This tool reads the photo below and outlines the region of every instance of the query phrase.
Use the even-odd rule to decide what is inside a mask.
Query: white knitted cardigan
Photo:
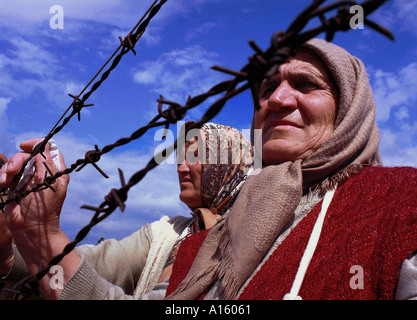
[[[176,241],[181,238],[186,236],[189,232],[189,226],[193,219],[182,217],[173,218],[179,220],[174,223],[172,218],[165,216],[156,224],[152,224],[152,228],[151,231],[153,236],[153,240],[149,251],[145,266],[138,281],[134,294],[134,298],[139,298],[143,295],[151,291],[157,283],[162,272],[166,261]],[[184,228],[182,232],[178,237],[178,231],[174,230],[183,224]],[[184,226],[184,222],[188,223]]]

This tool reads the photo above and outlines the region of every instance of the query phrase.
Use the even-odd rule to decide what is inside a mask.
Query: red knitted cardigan
[[[391,168],[377,167],[366,167],[350,178],[338,188],[328,209],[318,244],[305,276],[299,294],[304,299],[318,300],[325,299],[393,299],[402,262],[417,249],[417,169],[406,167]],[[282,299],[290,290],[314,225],[321,208],[321,201],[297,225],[272,254],[245,287],[239,298],[244,300],[255,299]],[[170,279],[167,295],[173,292],[186,275],[200,247],[209,232],[205,231],[194,235],[185,240],[179,249]]]

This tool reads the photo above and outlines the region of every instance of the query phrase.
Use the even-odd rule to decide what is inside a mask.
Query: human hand
[[[21,234],[30,231],[38,230],[39,236],[43,233],[59,231],[59,217],[65,198],[70,176],[64,175],[57,179],[53,186],[55,192],[49,188],[29,194],[18,202],[10,202],[4,209],[7,227],[13,233]],[[15,191],[16,185],[15,177],[21,170],[26,160],[30,157],[30,153],[36,144],[41,139],[33,139],[23,142],[20,146],[23,151],[10,157],[9,161],[0,169],[0,187],[6,188],[10,188],[9,195]],[[52,174],[56,174],[57,170],[50,153],[50,144],[46,144],[44,153],[46,160],[39,154],[34,157],[34,165],[35,171],[24,187],[24,191],[30,189],[44,181],[45,173],[46,169],[44,163],[48,166]],[[65,164],[62,155],[59,154],[61,168],[65,168]]]
[[[61,175],[52,185],[55,192],[49,188],[29,194],[17,202],[13,201],[7,204],[4,209],[6,226],[10,231],[17,248],[25,261],[31,274],[36,274],[41,266],[46,266],[52,258],[61,253],[70,241],[59,226],[60,213],[65,199],[69,179],[69,175]],[[0,187],[9,189],[9,197],[13,197],[17,185],[15,177],[22,169],[31,152],[40,139],[33,139],[23,142],[20,146],[23,151],[10,157],[9,161],[0,169]],[[31,189],[44,181],[46,168],[44,162],[54,176],[58,171],[51,156],[49,142],[43,152],[45,159],[39,154],[34,157],[34,172],[23,187],[23,191]],[[80,256],[73,250],[64,257],[59,264],[64,268],[64,282],[68,280],[75,271],[80,261]],[[61,288],[54,288],[50,286],[50,273],[40,280],[40,289],[48,299],[57,299],[61,292]],[[60,170],[65,170],[65,165],[61,152],[58,153]]]

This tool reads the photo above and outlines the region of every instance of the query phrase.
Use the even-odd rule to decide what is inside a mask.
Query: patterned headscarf
[[[208,208],[217,214],[222,215],[231,207],[246,176],[248,170],[252,164],[252,150],[250,142],[241,132],[234,128],[223,125],[211,123],[206,123],[201,127],[205,135],[206,160],[202,167],[202,200],[203,206]],[[210,158],[214,151],[215,160]]]
[[[213,123],[205,123],[199,131],[198,138],[202,141],[200,145],[204,150],[199,159],[202,165],[202,172],[201,193],[202,207],[210,209],[215,214],[222,215],[228,211],[233,204],[247,176],[248,171],[252,164],[253,155],[252,148],[250,141],[238,130],[229,126]],[[191,208],[196,219],[194,227],[194,232],[202,230],[202,222],[199,215],[199,208]],[[191,123],[187,121],[186,126]]]

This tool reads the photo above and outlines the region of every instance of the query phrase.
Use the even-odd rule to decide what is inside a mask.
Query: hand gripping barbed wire
[[[86,164],[92,164],[103,176],[107,176],[96,164],[102,155],[116,148],[139,138],[151,128],[163,126],[168,129],[170,124],[174,124],[186,115],[187,111],[198,106],[209,98],[218,95],[223,94],[220,98],[210,105],[200,120],[187,127],[185,134],[191,129],[198,128],[215,117],[222,109],[228,100],[247,90],[251,90],[255,107],[257,107],[258,87],[259,82],[277,73],[279,66],[294,54],[294,50],[303,43],[317,36],[322,33],[326,33],[326,40],[332,41],[336,31],[350,31],[350,22],[353,16],[349,9],[354,5],[358,5],[357,1],[338,1],[325,6],[321,6],[326,0],[315,0],[296,17],[285,32],[279,31],[273,34],[270,47],[263,51],[254,41],[250,40],[249,44],[256,53],[249,58],[249,63],[238,71],[219,66],[211,67],[216,70],[235,77],[230,80],[224,81],[215,85],[206,92],[194,97],[189,96],[184,105],[176,102],[165,100],[161,95],[158,100],[158,114],[146,125],[138,129],[129,137],[121,138],[114,143],[99,149],[98,146],[86,153],[84,159],[79,159],[67,169],[54,175],[50,174],[50,170],[46,166],[45,181],[24,193],[15,195],[0,205],[0,209],[12,201],[18,201],[30,193],[52,187],[56,179],[62,175],[81,170]],[[154,156],[145,167],[133,174],[127,183],[124,177],[123,170],[119,169],[121,187],[112,189],[99,206],[84,205],[80,208],[94,211],[94,215],[88,224],[79,231],[74,240],[65,247],[62,253],[54,257],[46,267],[40,269],[37,274],[23,279],[12,288],[3,290],[13,293],[16,299],[24,297],[33,292],[38,292],[37,283],[49,270],[52,266],[58,264],[64,256],[74,249],[86,236],[91,228],[103,220],[118,208],[123,212],[130,188],[140,182],[148,172],[158,166]],[[121,42],[122,50],[119,57],[129,51],[135,53],[133,48],[139,38],[145,30],[146,26],[165,1],[160,1],[158,5],[154,3],[148,11],[150,16],[137,27],[136,32],[132,32]],[[368,0],[360,4],[364,13],[364,24],[392,40],[394,39],[392,33],[387,29],[368,19],[368,15],[375,11],[388,0]],[[80,115],[81,109],[86,106],[84,102],[91,92],[95,90],[107,76],[103,74],[102,79],[87,93],[80,99],[81,94],[73,97],[72,112],[69,118],[76,114]],[[308,23],[314,18],[319,18],[320,24],[316,27],[303,32]],[[177,146],[177,141],[181,141],[179,136],[173,145],[160,152],[168,156]],[[56,133],[68,122],[66,117],[61,126],[55,126],[47,138]],[[337,14],[327,19],[325,15],[337,9]],[[33,152],[42,154],[45,143]]]

